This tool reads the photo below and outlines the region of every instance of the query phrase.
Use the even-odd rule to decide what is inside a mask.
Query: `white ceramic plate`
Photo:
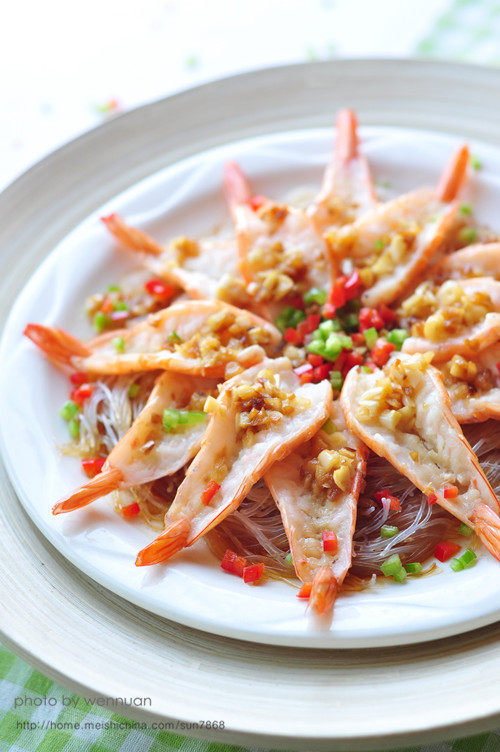
[[[100,214],[115,210],[162,241],[174,235],[200,233],[227,219],[220,188],[223,163],[230,158],[239,161],[250,176],[256,192],[279,197],[300,186],[318,187],[331,147],[331,129],[310,129],[246,139],[200,154],[158,172],[113,199],[77,227],[51,253],[20,294],[8,320],[1,345],[1,362],[5,364],[1,378],[0,433],[9,473],[25,509],[46,537],[76,566],[109,589],[160,616],[218,634],[262,642],[301,647],[365,647],[411,643],[457,633],[496,621],[500,612],[500,581],[497,563],[485,552],[473,569],[454,574],[446,564],[436,576],[339,597],[332,623],[313,619],[290,586],[272,581],[261,587],[250,587],[223,572],[202,541],[166,565],[145,569],[133,566],[136,553],[154,536],[144,525],[123,520],[104,499],[81,511],[55,518],[51,514],[52,503],[84,481],[77,461],[61,455],[58,449],[67,439],[66,426],[58,416],[59,407],[67,397],[69,383],[20,335],[27,321],[59,325],[86,339],[92,334],[82,309],[86,295],[103,289],[136,263],[131,254],[121,251],[98,220]],[[452,136],[398,128],[362,128],[363,146],[378,180],[391,186],[381,191],[393,195],[436,180],[441,168],[460,140]],[[500,231],[496,210],[500,200],[500,150],[474,142],[471,150],[480,156],[485,168],[471,177],[464,199],[474,205],[478,218]]]

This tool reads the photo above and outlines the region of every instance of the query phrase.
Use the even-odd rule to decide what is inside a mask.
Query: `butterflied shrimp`
[[[280,511],[298,577],[305,583],[313,583],[318,576],[323,587],[314,589],[324,595],[310,600],[311,608],[322,614],[330,609],[351,564],[352,542],[356,520],[357,502],[366,469],[366,452],[363,444],[347,430],[340,406],[338,401],[331,404],[328,423],[314,437],[279,462],[274,463],[265,475],[265,480]],[[327,570],[322,571],[326,564]]]
[[[377,202],[373,181],[367,159],[360,153],[356,114],[351,110],[341,110],[338,115],[336,125],[336,141],[331,161],[325,172],[322,187],[313,205],[309,208],[308,213],[312,216],[319,231],[323,232],[333,226],[341,226],[352,222],[373,207]]]
[[[141,254],[144,265],[156,275],[184,289],[190,297],[198,299],[219,299],[242,306],[251,300],[245,290],[245,284],[239,273],[237,244],[234,237],[221,237],[194,239],[186,237],[177,237],[164,247],[142,231],[127,225],[119,214],[112,214],[101,218],[107,228],[124,246]]]
[[[276,347],[281,338],[280,332],[268,322],[248,312],[218,301],[182,301],[151,315],[130,328],[105,333],[84,344],[59,329],[29,323],[24,333],[37,344],[56,365],[65,368],[71,368],[93,374],[120,374],[151,370],[162,369],[208,377],[223,378],[233,368],[245,368],[259,361]],[[117,336],[121,345],[117,351]]]
[[[329,290],[334,274],[326,243],[316,229],[311,217],[303,210],[262,198],[258,204],[252,203],[252,193],[247,179],[236,163],[228,163],[225,170],[224,181],[225,195],[234,220],[238,245],[241,272],[248,284],[248,290],[262,313],[273,319],[283,306],[313,287]]]
[[[456,225],[459,207],[455,199],[465,179],[468,159],[468,148],[464,146],[454,154],[450,163],[446,168],[436,188],[423,188],[399,197],[376,207],[345,228],[335,229],[325,235],[333,253],[340,261],[348,257],[358,269],[366,289],[362,296],[363,305],[373,307],[383,303],[388,304],[402,296],[414,283],[425,270],[429,263],[443,248]]]
[[[452,412],[460,423],[482,422],[491,418],[500,419],[500,344],[496,343],[475,355],[473,360],[469,360],[459,355],[454,355],[450,361],[439,365],[439,369],[443,376],[445,386],[450,396]]]
[[[53,513],[58,514],[75,510],[87,505],[96,499],[113,491],[143,484],[174,473],[186,464],[198,452],[207,423],[207,415],[201,410],[207,396],[216,393],[216,381],[167,372],[159,376],[146,404],[130,428],[123,436],[109,454],[100,474],[55,505]]]
[[[486,277],[477,277],[458,281],[448,280],[438,287],[428,282],[422,283],[411,297],[403,301],[399,310],[400,317],[410,328],[411,336],[405,340],[402,349],[406,353],[427,352],[434,352],[434,362],[449,360],[455,353],[473,359],[479,351],[495,343],[500,336],[500,282]]]
[[[365,374],[357,367],[348,372],[341,395],[341,405],[349,428],[377,454],[384,457],[416,486],[454,516],[474,528],[483,543],[500,560],[500,522],[498,501],[481,468],[479,462],[451,410],[449,397],[440,374],[430,363],[433,354],[428,353],[424,355],[403,356],[393,359],[381,370]]]
[[[147,565],[164,561],[177,551],[191,544],[235,510],[252,487],[273,463],[283,458],[316,432],[327,417],[332,394],[331,386],[327,383],[301,385],[287,358],[266,361],[238,375],[225,384],[218,398],[205,407],[213,413],[200,451],[191,465],[166,516],[165,532],[138,554],[137,565]]]
[[[446,256],[431,270],[430,275],[439,281],[450,279],[458,280],[463,278],[488,276],[494,279],[500,280],[500,241],[488,243],[471,245]]]

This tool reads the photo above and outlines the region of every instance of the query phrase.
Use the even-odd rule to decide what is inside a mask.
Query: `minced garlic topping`
[[[391,430],[399,430],[412,433],[415,423],[416,414],[415,391],[412,381],[412,374],[416,371],[425,371],[432,358],[432,353],[426,353],[407,361],[398,359],[391,362],[383,369],[383,374],[372,387],[363,393],[357,413],[358,419],[363,422],[369,422],[374,419],[378,419],[382,425]]]
[[[428,282],[422,283],[417,289],[414,294],[403,302],[399,314],[410,323],[412,336],[420,336],[434,342],[443,341],[450,337],[458,335],[464,330],[478,323],[484,319],[487,313],[493,311],[494,307],[490,297],[487,293],[478,291],[470,294],[465,293],[459,283],[450,280],[437,288]]]
[[[311,440],[312,457],[301,469],[301,473],[305,486],[316,496],[325,496],[333,499],[337,494],[339,489],[345,493],[349,490],[356,467],[356,455],[355,451],[347,447],[343,434],[339,431],[329,435],[320,433]]]

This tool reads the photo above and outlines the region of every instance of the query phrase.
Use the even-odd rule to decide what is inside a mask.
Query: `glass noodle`
[[[426,497],[385,460],[371,453],[369,457],[365,488],[359,499],[356,529],[354,537],[354,555],[348,586],[360,587],[360,580],[380,573],[380,564],[392,554],[398,553],[403,563],[423,562],[431,556],[436,544],[444,538],[456,535],[459,523],[438,505],[429,506]],[[270,576],[293,582],[295,578],[293,566],[286,561],[289,547],[279,512],[263,480],[256,484],[238,509],[205,537],[214,555],[221,559],[227,547],[245,556],[251,561],[263,561],[267,566]],[[108,378],[95,382],[93,394],[84,403],[78,443],[65,447],[64,451],[81,456],[106,456],[129,427],[146,402],[157,374],[150,373],[139,376],[127,376]],[[146,522],[155,529],[161,530],[165,513],[184,477],[184,469],[173,476],[121,492],[114,492],[117,507],[136,501]],[[464,427],[464,431],[496,493],[500,494],[500,422],[489,422]],[[386,488],[401,501],[400,513],[390,509],[388,504],[374,501],[374,493]],[[380,529],[383,524],[396,525],[400,531],[392,538],[381,538]],[[130,386],[137,383],[139,391],[131,397]]]

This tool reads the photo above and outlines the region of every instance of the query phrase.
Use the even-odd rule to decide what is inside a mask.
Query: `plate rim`
[[[399,75],[404,78],[401,72],[401,66],[421,79],[425,78],[424,69],[429,72],[437,67],[444,72],[458,74],[467,72],[466,78],[481,80],[484,85],[492,87],[492,78],[496,89],[500,87],[500,71],[492,68],[487,69],[461,64],[434,62],[419,62],[407,60],[399,61],[394,59],[386,60],[346,60],[324,63],[315,63],[297,64],[257,70],[232,76],[207,83],[140,107],[81,135],[76,139],[64,145],[32,167],[4,190],[0,196],[0,215],[15,206],[18,196],[23,193],[26,187],[28,194],[30,181],[35,183],[41,172],[49,171],[63,156],[63,161],[70,156],[77,146],[84,149],[96,139],[101,139],[109,132],[120,132],[125,121],[132,126],[138,113],[151,113],[151,109],[159,107],[166,102],[177,104],[181,98],[197,96],[201,93],[203,97],[215,92],[215,88],[228,86],[232,81],[241,85],[243,81],[260,82],[265,79],[271,80],[277,76],[292,72],[293,75],[306,74],[314,77],[314,71],[330,71],[334,72],[334,68],[348,70],[354,67],[357,72],[361,71],[366,76],[369,72],[367,66],[385,72],[389,69],[399,68]],[[492,728],[497,724],[500,717],[500,708],[497,701],[496,707],[490,706],[487,713],[473,716],[461,721],[456,718],[439,724],[435,724],[423,734],[420,729],[416,732],[409,729],[405,732],[404,739],[405,743],[415,738],[416,733],[422,738],[431,740],[436,738],[447,729],[446,733],[457,733],[451,729],[460,728],[460,733],[472,733],[479,729],[484,730],[485,724]],[[235,732],[241,741],[244,734],[252,734],[252,739],[266,745],[269,738],[271,744],[285,745],[291,747],[294,738],[302,744],[310,740],[316,747],[332,748],[332,744],[344,743],[352,737],[336,736],[334,730],[322,737],[316,736],[291,737],[287,734],[278,737],[261,731],[249,729],[247,724],[246,731],[241,727]],[[12,634],[15,620],[8,625],[0,614],[0,629],[7,643],[15,645],[33,662],[43,667],[44,672],[59,675],[55,665],[47,666],[42,657],[41,646],[34,641],[30,645],[27,652],[21,640]],[[389,731],[381,736],[366,735],[359,741],[361,737],[352,738],[352,749],[373,748],[386,742],[390,735]],[[12,280],[20,286],[21,281],[30,276],[31,270],[29,266],[36,262],[35,254],[28,255],[28,262],[21,273],[8,275],[6,280]],[[73,220],[74,214],[69,213],[66,220],[54,225],[52,232],[59,230],[59,240],[66,234],[68,223],[70,227],[76,224]],[[4,524],[6,518],[2,517],[3,532],[7,537],[10,546],[17,542],[12,540],[12,530],[9,537],[9,527]],[[492,626],[472,633],[469,637],[477,640],[479,633],[492,635]],[[130,185],[138,181],[131,167],[126,183]],[[80,216],[85,217],[92,211],[87,204],[80,207]],[[108,184],[107,194],[112,195],[118,192],[114,185]],[[105,201],[97,196],[92,205],[97,206]],[[14,283],[12,293],[7,299],[18,292]],[[170,162],[179,161],[175,153]],[[493,139],[476,136],[492,143]],[[4,568],[5,564],[0,555],[0,565]],[[449,637],[437,642],[450,642]],[[221,741],[227,741],[228,737],[223,735]],[[155,170],[165,166],[156,164]],[[393,741],[399,744],[400,736]],[[76,685],[77,681],[73,678],[71,682]],[[184,156],[194,153],[187,151]],[[204,147],[196,147],[195,151],[199,150]],[[234,139],[242,137],[235,134]],[[241,743],[248,743],[248,738]],[[43,578],[39,578],[39,582],[43,582]],[[70,681],[69,675],[65,681]],[[500,119],[496,113],[496,120]],[[300,650],[294,648],[290,651]],[[211,738],[217,735],[211,734]],[[0,588],[4,587],[2,582]],[[280,126],[275,126],[273,130]],[[30,534],[34,534],[33,529]]]

